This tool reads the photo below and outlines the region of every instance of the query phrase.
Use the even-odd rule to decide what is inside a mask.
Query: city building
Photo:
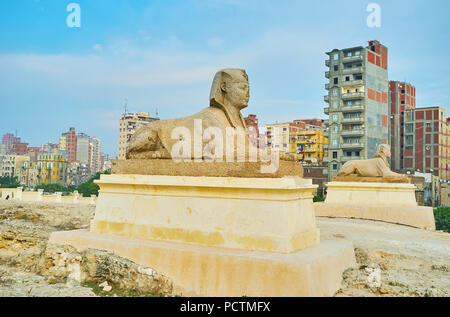
[[[100,139],[95,136],[91,138],[92,149],[91,147],[92,154],[91,152],[91,158],[90,167],[92,172],[95,173],[101,171],[101,143]]]
[[[402,169],[411,173],[415,172],[430,173],[442,180],[448,181],[450,175],[449,171],[450,155],[449,122],[443,107],[436,106],[434,107],[425,107],[412,109],[404,112],[404,145],[402,154],[400,158]]]
[[[139,112],[135,114],[131,113],[124,113],[119,121],[119,128],[118,151],[118,159],[125,159],[128,146],[132,136],[138,128],[145,126],[151,122],[158,120],[160,119],[153,116],[152,118],[148,112]]]
[[[326,54],[330,57],[324,62],[329,69],[324,76],[330,80],[324,87],[328,92],[323,99],[329,104],[324,110],[325,114],[329,115],[327,136],[329,140],[328,175],[329,179],[336,176],[342,164],[349,160],[356,159],[366,159],[374,157],[378,144],[387,144],[388,138],[388,49],[378,41],[369,41],[367,47],[360,46],[342,49],[334,49]]]
[[[64,154],[54,153],[52,154],[40,154],[38,158],[37,167],[39,174],[37,184],[53,184],[58,183],[64,186],[66,185],[67,159]]]
[[[302,164],[315,165],[322,165],[325,157],[327,157],[327,150],[328,138],[324,136],[324,131],[320,127],[316,127],[308,126],[308,128],[294,131],[290,133],[290,152],[300,154],[302,155]]]
[[[80,164],[84,164],[85,165],[90,166],[90,149],[89,151],[90,137],[85,133],[78,133],[76,137],[77,142],[76,149],[76,161],[80,162]]]
[[[11,149],[12,154],[17,155],[26,155],[28,152],[28,143],[18,142],[17,142],[13,144],[12,151]]]
[[[20,142],[20,137],[16,137],[14,134],[10,133],[6,133],[6,134],[2,136],[2,143],[4,146],[5,154],[12,154],[12,149],[14,144]]]
[[[326,121],[325,119],[321,119],[314,118],[310,119],[299,119],[292,121],[298,125],[304,124],[316,127],[326,128]]]
[[[258,120],[256,115],[254,114],[249,114],[248,116],[244,118],[244,119],[249,137],[250,142],[256,147],[259,147],[259,135]]]
[[[291,134],[305,128],[306,124],[298,124],[291,122],[285,122],[287,123],[282,123],[266,124],[266,132],[267,144],[268,148],[277,149],[281,152],[290,152]]]
[[[0,156],[0,177],[19,177],[19,172],[22,166],[22,163],[26,161],[30,161],[30,158],[28,156],[12,155],[4,155]]]
[[[398,171],[404,169],[403,163],[404,147],[404,112],[412,110],[416,107],[416,90],[414,86],[407,82],[389,81],[389,109],[390,115],[389,138],[391,149],[391,162],[390,166],[393,171]]]
[[[59,148],[62,150],[66,150],[68,153],[68,162],[71,163],[77,161],[77,139],[76,132],[74,127],[70,127],[68,132],[62,134],[62,135],[59,139]]]
[[[39,178],[39,171],[36,162],[28,161],[24,161],[18,172],[18,180],[20,183],[22,185],[29,188],[33,188],[39,184],[38,182]]]

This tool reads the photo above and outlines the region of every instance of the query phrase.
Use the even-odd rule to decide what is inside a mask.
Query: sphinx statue
[[[155,121],[137,130],[130,140],[130,144],[126,154],[127,159],[172,159],[171,150],[179,140],[173,137],[172,132],[175,128],[180,127],[187,128],[193,136],[196,128],[195,121],[201,119],[202,129],[206,129],[210,127],[217,127],[223,131],[222,135],[226,135],[226,128],[246,129],[246,124],[240,111],[248,106],[250,88],[247,73],[242,69],[222,69],[215,74],[210,93],[210,103],[209,107],[193,115],[187,117],[167,120]],[[295,161],[301,158],[296,154],[292,153],[280,153],[280,159],[287,161]],[[249,141],[248,135],[245,135],[245,146],[247,153],[255,146]],[[203,140],[203,146],[207,143]],[[193,149],[190,155],[194,155]]]
[[[350,177],[354,176],[359,177],[372,177],[395,178],[407,178],[407,176],[403,174],[399,174],[391,171],[389,164],[387,160],[391,155],[390,149],[389,145],[385,144],[380,144],[377,148],[376,154],[374,158],[365,160],[352,160],[345,163],[341,168],[338,173],[338,177]]]

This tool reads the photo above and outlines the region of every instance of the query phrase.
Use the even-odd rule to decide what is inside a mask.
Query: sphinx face
[[[230,104],[240,110],[248,106],[250,96],[249,91],[250,89],[248,81],[242,81],[238,82],[232,82],[226,84],[226,92],[225,97]]]

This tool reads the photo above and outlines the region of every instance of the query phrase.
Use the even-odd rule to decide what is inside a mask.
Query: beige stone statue
[[[398,178],[407,178],[407,176],[403,174],[399,174],[391,171],[387,160],[391,155],[390,149],[389,145],[385,144],[380,144],[377,148],[375,158],[364,160],[352,160],[347,162],[343,165],[339,171],[338,176],[340,177],[345,176],[368,177]]]
[[[207,108],[193,115],[187,117],[168,120],[162,120],[153,122],[144,127],[137,130],[131,139],[129,147],[126,154],[126,159],[171,159],[171,149],[179,140],[172,138],[172,132],[174,128],[183,127],[188,128],[193,136],[197,128],[194,122],[201,118],[202,129],[204,130],[210,127],[216,127],[220,128],[225,136],[227,127],[246,129],[246,124],[240,111],[248,106],[249,96],[249,84],[248,77],[244,69],[224,69],[217,72],[213,81],[210,94],[210,106]],[[281,160],[292,161],[299,159],[299,156],[295,154],[283,154],[279,155]],[[246,134],[245,139],[245,147],[248,155],[249,148],[253,146]],[[192,150],[190,155],[194,156],[194,150]],[[203,140],[203,146],[207,143]]]

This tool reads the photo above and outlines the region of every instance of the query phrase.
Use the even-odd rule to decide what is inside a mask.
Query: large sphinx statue
[[[210,106],[207,108],[193,115],[187,117],[168,120],[155,121],[142,128],[137,130],[131,139],[129,147],[126,154],[126,159],[171,159],[171,149],[180,140],[173,138],[172,131],[178,127],[185,127],[194,135],[197,128],[194,122],[201,118],[202,129],[206,129],[210,127],[217,127],[222,130],[224,136],[226,135],[225,128],[240,128],[245,131],[246,126],[242,115],[240,111],[248,106],[249,96],[249,84],[248,77],[244,69],[224,69],[217,72],[213,81],[210,94]],[[294,161],[299,158],[296,154],[282,153],[279,159],[287,161]],[[249,140],[248,135],[246,135],[245,145],[247,153],[253,145]],[[194,156],[194,151],[191,151],[191,155]],[[204,146],[207,141],[203,141]]]
[[[403,174],[399,174],[391,171],[389,164],[387,160],[391,155],[390,149],[389,145],[385,144],[380,144],[377,148],[376,154],[374,158],[365,160],[352,160],[345,163],[341,168],[338,173],[338,177],[347,177],[351,176],[362,177],[372,177],[395,178],[406,178],[407,176]]]

